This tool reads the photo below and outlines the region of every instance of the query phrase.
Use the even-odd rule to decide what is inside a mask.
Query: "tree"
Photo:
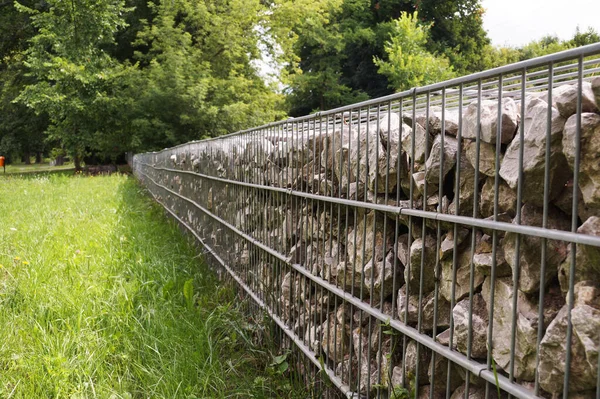
[[[479,0],[392,0],[388,1],[364,0],[323,0],[314,3],[319,4],[320,12],[306,16],[302,10],[298,10],[298,19],[288,21],[292,35],[290,49],[297,56],[298,63],[290,62],[287,67],[288,75],[287,81],[291,115],[300,115],[314,110],[331,108],[370,98],[390,94],[396,85],[390,85],[389,74],[377,73],[383,70],[374,61],[388,62],[386,43],[397,28],[395,21],[404,13],[412,13],[418,10],[423,23],[430,27],[425,45],[419,45],[432,54],[439,54],[446,57],[455,70],[461,73],[478,69],[482,51],[489,42],[482,25],[483,10]],[[281,8],[275,8],[275,16]]]
[[[282,98],[260,78],[252,62],[261,56],[258,46],[260,34],[257,29],[265,8],[258,0],[203,1],[175,0],[151,4],[152,18],[139,33],[134,45],[147,51],[137,51],[135,57],[141,67],[132,77],[130,97],[135,98],[131,118],[135,130],[143,132],[143,137],[140,143],[144,149],[168,146],[203,137],[212,137],[282,118],[284,114],[281,107]]]
[[[399,91],[448,79],[454,77],[454,73],[448,59],[443,56],[437,56],[426,50],[430,26],[418,24],[418,13],[411,14],[404,13],[395,22],[391,37],[384,47],[388,57],[387,61],[375,57],[374,63],[379,67],[379,73],[388,77],[391,87]]]
[[[114,34],[125,26],[123,15],[128,11],[122,0],[74,0],[67,2],[56,0],[47,0],[48,8],[44,10],[37,10],[22,4],[16,4],[19,11],[28,14],[36,31],[25,54],[25,63],[35,81],[25,87],[16,99],[40,114],[47,113],[50,122],[47,132],[49,139],[58,142],[75,160],[77,169],[81,166],[80,161],[88,148],[110,151],[106,148],[98,148],[97,139],[105,132],[102,121],[108,120],[104,110],[121,106],[113,103],[119,99],[113,94],[118,91],[127,69],[110,56],[107,49],[114,45]]]
[[[0,61],[0,122],[0,154],[7,156],[11,162],[20,157],[28,164],[32,155],[36,154],[36,160],[41,160],[41,154],[46,150],[44,135],[48,123],[46,114],[36,115],[29,107],[13,102],[25,85],[30,84],[35,81],[27,75],[27,70],[23,64],[24,57],[22,53],[27,47],[29,39],[34,36],[35,32],[27,14],[20,13],[11,2],[6,2],[0,5],[0,54],[4,55]],[[41,10],[45,8],[45,2],[26,0],[29,7]]]
[[[484,10],[479,0],[417,0],[415,7],[423,21],[432,24],[427,46],[430,52],[446,55],[456,72],[461,75],[485,69],[485,65],[481,62],[482,55],[490,41],[483,27],[483,18]]]

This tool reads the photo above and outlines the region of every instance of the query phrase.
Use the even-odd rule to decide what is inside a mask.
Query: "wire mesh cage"
[[[600,76],[599,43],[304,117],[285,120],[214,139],[192,142],[154,153],[136,154],[133,159],[134,173],[166,210],[198,239],[214,266],[225,271],[277,325],[283,348],[293,352],[294,365],[315,396],[367,398],[436,398],[559,397],[600,398],[599,351],[600,339]]]

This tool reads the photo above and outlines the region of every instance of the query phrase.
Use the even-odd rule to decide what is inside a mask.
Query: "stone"
[[[595,246],[580,244],[576,245],[574,284],[576,284],[582,281],[596,281],[598,286],[600,286],[600,248]],[[596,216],[592,216],[585,221],[576,231],[580,234],[585,234],[600,237],[600,217]],[[567,256],[565,262],[560,266],[558,275],[561,288],[565,294],[569,288],[569,283],[571,260],[571,256]]]
[[[548,104],[540,99],[532,99],[527,106],[525,116],[523,120],[524,126],[523,159],[522,167],[523,179],[522,185],[523,201],[539,206],[543,205],[544,181],[546,164],[546,151],[548,108]],[[556,198],[561,191],[570,174],[566,160],[561,150],[565,118],[561,116],[556,108],[551,108],[551,114],[549,170],[549,200]],[[517,190],[520,167],[519,162],[519,155],[521,148],[520,135],[517,135],[508,147],[500,168],[500,175],[513,190]]]
[[[364,270],[364,287],[369,296],[376,299],[383,298],[387,298],[393,291],[393,284],[395,279],[398,286],[403,284],[401,277],[401,268],[394,264],[394,252],[390,251],[383,261],[374,261],[374,258],[365,265]]]
[[[460,385],[453,393],[450,399],[497,399],[498,397],[497,390],[492,385],[489,390],[488,396],[486,398],[486,391],[485,387],[477,386],[470,385],[468,395],[466,395],[466,390],[465,385]]]
[[[458,112],[453,110],[445,109],[438,107],[430,107],[428,113],[421,113],[416,115],[416,122],[424,127],[428,127],[429,133],[433,135],[442,133],[442,119],[444,119],[444,131],[452,136],[456,136],[458,129]]]
[[[460,161],[460,169],[458,189],[458,193],[455,192],[453,202],[448,205],[448,213],[452,214],[456,214],[464,216],[473,216],[475,212],[473,212],[475,192],[475,181],[474,183],[475,170],[463,154],[461,154]],[[458,214],[456,207],[458,202]],[[453,190],[457,190],[454,186]],[[476,211],[474,215],[478,215]]]
[[[482,220],[490,221],[494,221],[504,223],[512,223],[514,217],[507,213],[499,213],[485,218]],[[482,227],[481,230],[484,234],[492,236],[494,230],[490,228]],[[503,230],[496,230],[496,235],[500,238],[504,237],[505,233]]]
[[[598,366],[598,343],[600,339],[600,309],[584,303],[576,303],[571,312],[571,320],[573,331],[571,345],[571,353],[569,394],[583,391],[596,389]],[[568,311],[569,307],[565,304],[549,326],[541,342],[540,348],[539,381],[541,387],[546,391],[553,394],[558,394],[562,392],[563,388],[564,375],[566,367],[566,340],[568,320]]]
[[[424,128],[420,124],[416,123],[414,131],[410,127],[407,129],[403,129],[402,136],[402,149],[408,156],[410,160],[413,156],[413,136],[414,138],[414,161],[417,163],[425,163],[426,155],[431,147],[432,141],[433,141],[431,132],[428,135]]]
[[[569,179],[560,194],[551,202],[553,204],[567,215],[572,216],[573,194],[573,179]],[[578,208],[577,206],[578,215],[581,220],[586,220],[590,217],[598,213],[598,210],[585,204],[581,190],[578,187]]]
[[[600,152],[600,115],[591,113],[582,113],[581,118],[580,155],[579,184],[584,203],[591,208],[596,210],[600,210],[600,162],[598,162],[598,155]],[[576,130],[577,115],[573,115],[568,119],[564,129],[564,135],[562,139],[563,150],[569,165],[573,170],[575,160],[576,150],[575,146],[576,136]]]
[[[269,140],[265,139],[261,139],[257,140],[254,140],[247,142],[244,155],[245,155],[247,163],[261,166],[265,166],[267,163],[271,154],[274,150],[274,146]]]
[[[405,154],[401,152],[399,147],[400,135],[398,129],[392,130],[391,134],[396,137],[390,137],[390,144],[387,149],[381,141],[380,132],[375,128],[364,128],[357,137],[350,138],[349,145],[350,182],[359,181],[367,185],[370,190],[379,193],[391,192],[397,183],[398,173],[402,179],[407,171]],[[342,169],[348,169],[345,163],[343,163]],[[391,118],[398,117],[392,113]],[[392,126],[397,126],[393,122]],[[380,131],[383,127],[384,126],[380,126]],[[383,134],[387,137],[387,133]],[[401,169],[398,169],[399,164]]]
[[[437,135],[433,142],[429,156],[425,164],[426,169],[425,176],[426,180],[430,183],[439,184],[440,170],[444,178],[454,166],[456,162],[456,156],[458,149],[458,142],[455,138],[448,136],[444,136],[443,151],[442,150],[442,135]],[[443,165],[442,162],[442,152],[443,154]]]
[[[441,355],[437,354],[433,355],[430,363],[427,368],[428,372],[428,381],[432,382],[431,389],[432,387],[434,397],[445,397],[447,390],[451,392],[455,390],[458,386],[462,384],[462,379],[460,375],[459,368],[451,362],[449,368],[449,361]],[[449,388],[448,385],[448,380],[449,382]]]
[[[352,169],[348,167],[350,155],[350,151],[355,151],[358,141],[358,131],[355,129],[344,128],[340,130],[336,130],[331,134],[325,138],[323,145],[324,149],[321,153],[320,160],[321,165],[325,168],[325,173],[332,175],[339,184],[341,193],[348,193],[349,184],[357,181],[356,175],[352,173]]]
[[[321,326],[321,345],[324,352],[329,358],[337,362],[342,361],[348,349],[349,342],[346,324],[338,324],[334,314]]]
[[[462,137],[466,139],[475,139],[479,133],[482,141],[492,144],[496,144],[496,139],[498,127],[498,100],[483,100],[481,104],[480,118],[479,119],[477,113],[479,103],[475,102],[469,104],[463,115],[463,128]],[[510,143],[514,136],[518,126],[519,120],[519,113],[517,105],[512,98],[507,97],[502,99],[502,117],[500,129],[501,139],[502,144]],[[477,130],[478,119],[480,122],[480,127],[479,132]]]
[[[532,381],[535,375],[538,319],[538,309],[536,304],[528,299],[521,291],[517,290],[517,308],[516,325],[515,352],[511,354],[511,342],[513,299],[514,291],[511,278],[496,278],[493,302],[494,310],[493,318],[494,322],[492,337],[492,355],[498,367],[508,372],[511,357],[514,357],[514,377],[520,380]],[[490,299],[491,279],[487,277],[482,288],[481,294],[489,310],[492,303]]]
[[[410,250],[410,265],[405,265],[404,278],[409,288],[409,293],[419,293],[420,286],[421,264],[423,258],[423,296],[434,290],[435,284],[435,274],[437,241],[433,237],[425,236],[425,244],[420,237],[413,241]]]
[[[456,278],[453,282],[453,259],[441,260],[441,268],[440,291],[441,295],[445,297],[447,301],[452,302],[452,291],[453,283],[455,283],[454,301],[459,301],[470,293],[471,248],[466,248],[457,253]],[[484,276],[479,271],[473,267],[473,279],[474,283],[473,290],[477,290],[484,280]]]
[[[494,177],[496,173],[496,154],[495,145],[481,141],[480,140],[479,159],[479,164],[476,156],[477,146],[475,141],[465,140],[463,146],[466,159],[467,158],[474,169],[479,168],[479,172],[490,177]],[[499,159],[501,164],[503,158],[502,154]]]
[[[485,302],[480,294],[474,294],[472,302],[472,318],[470,323],[469,316],[469,311],[471,302],[468,297],[456,304],[453,310],[454,328],[454,334],[456,349],[464,354],[468,352],[469,332],[471,332],[471,357],[485,359],[487,356],[487,339],[489,319],[488,316],[488,310]]]
[[[449,347],[450,341],[449,343],[450,333],[451,329],[448,329],[440,333],[436,336],[436,341],[442,345]],[[455,348],[455,344],[454,347],[452,348]]]
[[[408,234],[403,234],[398,237],[396,244],[396,253],[400,263],[404,266],[408,264],[410,255],[410,247],[408,246],[409,236]]]
[[[491,276],[492,272],[493,264],[493,252],[486,252],[484,253],[476,253],[473,258],[474,265],[478,272],[485,276]],[[504,252],[501,246],[496,247],[496,263],[495,267],[496,271],[496,277],[506,277],[512,275],[512,270],[510,266],[505,259]]]
[[[384,240],[383,231],[383,220],[380,214],[376,216],[376,211],[371,211],[358,219],[358,223],[355,228],[350,231],[346,238],[347,260],[350,264],[356,263],[357,267],[361,269],[371,258],[375,257],[375,261],[381,262],[390,249],[392,244],[391,229],[388,228],[386,232],[388,236]]]
[[[517,197],[516,192],[507,185],[504,181],[500,180],[498,186],[497,195],[498,193],[498,213],[505,213],[514,217],[516,213],[516,207]],[[482,217],[488,217],[495,214],[494,209],[494,203],[496,190],[494,184],[494,178],[487,178],[481,190],[481,194],[480,199],[479,206],[480,213]]]
[[[440,259],[450,259],[454,251],[454,248],[461,249],[462,243],[466,242],[466,238],[469,237],[469,230],[465,228],[459,227],[455,238],[454,229],[449,230],[447,234],[443,238],[442,242],[440,246]]]
[[[592,78],[591,83],[591,87],[595,97],[596,104],[600,107],[600,76],[597,76]]]
[[[427,384],[429,381],[427,369],[431,360],[431,350],[422,345],[419,349],[416,341],[410,340],[405,348],[404,371],[406,374],[406,378],[409,382],[413,382],[417,374],[417,364],[418,366],[419,384],[422,385]],[[400,367],[399,374],[396,378],[397,381],[402,381],[403,378],[402,367]]]
[[[419,172],[416,172],[412,175],[414,183],[414,187],[419,194],[424,195],[425,193],[425,184],[427,183],[427,187],[426,189],[428,197],[433,193],[437,193],[439,189],[438,182],[430,182],[426,182],[425,178],[425,174],[424,170]]]
[[[418,320],[419,293],[411,293],[407,299],[406,292],[406,285],[398,291],[397,298],[397,309],[399,320],[410,325],[417,326]],[[435,291],[434,291],[423,297],[421,305],[421,328],[424,330],[432,330],[434,325],[434,313],[436,308],[435,297]],[[448,327],[450,322],[450,303],[442,296],[438,294],[436,328],[440,329]],[[408,306],[408,318],[407,315],[407,304]]]
[[[563,85],[558,87],[553,90],[552,95],[553,104],[564,118],[568,118],[575,114],[576,114],[579,88],[577,84],[570,85]],[[583,82],[582,87],[582,112],[599,112],[591,82]]]
[[[528,235],[522,235],[518,262],[520,270],[519,283],[519,290],[531,294],[539,291],[540,287],[541,272],[542,238]],[[545,281],[547,285],[557,274],[558,268],[567,255],[568,246],[566,242],[555,240],[547,240],[546,248]],[[524,204],[521,210],[521,224],[524,225],[541,227],[543,219],[543,210],[528,204]],[[504,236],[502,247],[507,262],[514,271],[516,264],[516,254],[518,234],[509,232]],[[552,205],[548,207],[547,229],[567,230],[571,227],[568,218]]]

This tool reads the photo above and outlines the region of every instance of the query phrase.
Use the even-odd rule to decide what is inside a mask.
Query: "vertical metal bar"
[[[550,166],[551,144],[551,131],[553,111],[552,100],[554,66],[553,62],[550,62],[548,72],[548,95],[546,127],[546,148],[545,159],[544,182],[543,205],[543,214],[542,227],[547,228],[548,217],[550,178],[549,175]],[[547,245],[547,240],[542,237],[541,248],[541,259],[539,303],[538,316],[538,321],[539,319],[536,349],[536,366],[534,392],[539,396],[539,377],[540,347],[544,332],[543,324],[544,316],[544,299],[546,280],[546,267]]]
[[[512,314],[510,353],[511,353],[510,363],[508,372],[510,381],[514,381],[514,368],[516,337],[517,314],[518,298],[518,289],[520,270],[520,252],[521,234],[516,236],[515,253],[515,257],[514,262],[515,266],[513,270],[513,283]],[[521,224],[521,210],[523,186],[523,176],[524,138],[524,122],[519,127],[519,139],[521,144],[519,147],[519,172],[517,192],[517,210],[515,219],[517,224]],[[526,69],[523,69],[521,77],[521,115],[525,115],[525,102],[526,74]]]
[[[579,182],[579,175],[581,156],[581,129],[582,107],[583,76],[583,55],[580,55],[578,61],[578,70],[577,79],[578,87],[576,116],[575,155],[573,181],[573,193],[571,232],[577,232],[578,218]],[[569,289],[567,296],[567,303],[568,309],[566,343],[565,372],[563,387],[563,398],[567,399],[569,395],[569,388],[571,367],[573,326],[572,323],[572,310],[574,306],[574,292],[576,261],[576,255],[577,243],[571,243],[570,254]]]

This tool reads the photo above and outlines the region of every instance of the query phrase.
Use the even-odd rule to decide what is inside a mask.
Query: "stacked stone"
[[[574,281],[571,321],[573,327],[569,395],[592,398],[596,395],[600,333],[600,247],[580,244],[574,249],[568,242],[388,213],[292,195],[296,192],[560,230],[572,230],[573,179],[576,156],[578,86],[566,85],[553,89],[551,106],[546,93],[527,94],[521,116],[521,102],[508,98],[471,103],[462,110],[462,128],[459,136],[459,111],[432,108],[427,114],[402,115],[392,112],[359,124],[342,122],[325,127],[301,123],[213,141],[195,143],[168,152],[155,166],[207,174],[224,180],[201,179],[161,170],[155,177],[164,185],[180,193],[286,258],[287,263],[268,255],[187,205],[177,211],[230,262],[251,287],[273,294],[272,306],[315,353],[324,355],[326,362],[351,389],[364,393],[380,389],[390,392],[403,384],[423,395],[464,397],[465,371],[413,341],[405,338],[285,265],[298,264],[327,283],[336,285],[389,316],[484,364],[490,352],[500,373],[511,373],[519,384],[532,387],[537,371],[542,396],[560,395],[564,381],[568,317],[569,279]],[[579,146],[577,232],[600,237],[600,77],[583,83]],[[470,397],[483,397],[486,389],[482,379],[470,376]],[[292,194],[230,184],[227,180],[291,190]],[[515,272],[519,270],[518,287],[512,286]],[[516,334],[512,353],[513,313]],[[549,201],[545,218],[543,208],[545,195]],[[577,260],[572,277],[571,259]],[[545,264],[541,272],[543,247]]]

